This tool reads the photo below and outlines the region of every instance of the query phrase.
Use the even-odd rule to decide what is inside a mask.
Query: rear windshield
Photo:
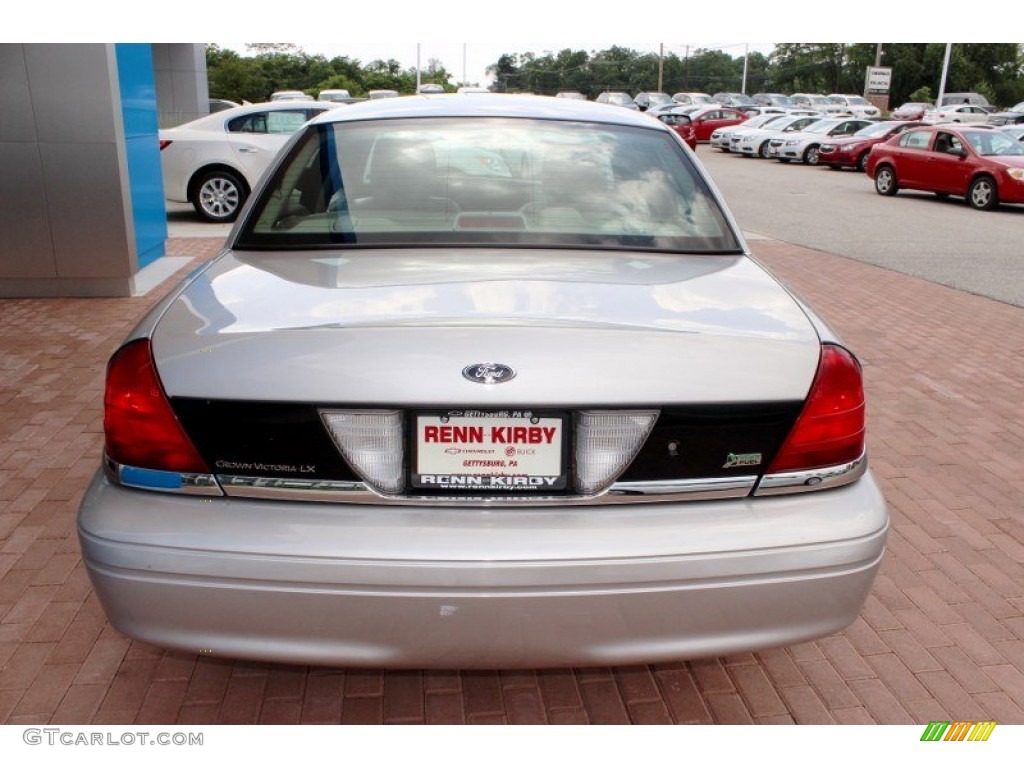
[[[239,234],[235,248],[273,248],[453,245],[487,244],[550,247],[603,247],[680,252],[739,252],[736,238],[702,178],[673,135],[660,130],[579,122],[505,118],[418,118],[310,125],[272,176]]]

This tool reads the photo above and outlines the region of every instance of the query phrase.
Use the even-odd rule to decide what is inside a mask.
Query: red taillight
[[[818,370],[801,414],[769,469],[768,474],[832,466],[854,461],[864,452],[865,403],[860,365],[850,352],[836,345],[824,344],[822,350]]]
[[[129,343],[116,352],[108,364],[104,405],[104,425],[107,455],[115,462],[141,468],[193,473],[209,473],[208,468],[185,433],[170,406],[154,367],[149,340],[141,339]]]
[[[161,152],[163,150],[174,142],[170,141],[172,140],[161,139],[159,142],[159,148]]]

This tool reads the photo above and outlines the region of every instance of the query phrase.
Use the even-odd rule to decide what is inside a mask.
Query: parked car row
[[[853,168],[866,173],[874,180],[875,189],[880,195],[893,196],[901,189],[933,192],[940,197],[962,196],[971,207],[988,211],[1004,203],[1024,203],[1024,125],[967,124],[952,122],[933,124],[918,120],[896,120],[877,122],[856,118],[839,118],[822,116],[762,115],[737,125],[717,129],[711,136],[711,147],[740,155],[776,159],[783,163],[800,162],[809,165],[823,165],[835,170]]]
[[[310,118],[345,104],[343,92],[335,91],[338,101],[313,101],[306,99],[283,99],[267,103],[232,107],[176,128],[159,131],[165,196],[168,200],[191,203],[199,216],[209,222],[233,222],[264,170],[292,134]],[[762,107],[782,111],[750,117],[741,110],[719,106],[683,105],[672,99],[651,107],[658,99],[649,102],[647,113],[668,125],[694,150],[699,142],[709,142],[713,148],[744,155],[839,168],[865,170],[872,147],[911,127],[918,127],[928,120],[873,122],[859,118],[830,117],[816,111],[792,106]],[[947,111],[948,115],[973,114],[974,106],[962,103]],[[1024,102],[1006,113],[1024,118]],[[1015,198],[1015,187],[998,196],[1005,201]]]
[[[801,162],[810,165],[817,165],[820,160],[820,149],[823,144],[834,139],[851,135],[861,129],[874,124],[864,119],[838,117],[840,118],[821,118],[799,130],[770,139],[766,150],[767,157],[786,163],[793,161]]]
[[[728,133],[728,147],[719,147],[740,155],[767,158],[769,145],[772,139],[800,131],[823,118],[819,115],[793,115],[784,113],[759,122],[755,125],[745,124],[737,126]]]
[[[840,94],[822,95],[800,93],[789,96],[778,93],[756,93],[752,97],[741,93],[722,92],[711,95],[699,92],[678,92],[672,95],[662,92],[641,92],[632,97],[624,91],[605,91],[598,95],[595,101],[643,111],[668,106],[678,105],[702,107],[726,107],[750,114],[760,114],[766,107],[781,110],[810,109],[828,115],[878,118],[880,111],[861,96]]]
[[[818,163],[834,170],[838,170],[849,167],[865,172],[867,159],[872,147],[910,128],[923,124],[919,122],[894,120],[873,123],[861,128],[851,135],[831,138],[820,146],[818,154]]]
[[[907,102],[892,112],[892,119],[922,120],[933,123],[945,122],[985,124],[998,126],[1005,125],[1024,124],[1024,102],[1020,102],[1005,110],[997,111],[984,98],[976,94],[948,94],[943,100],[943,105],[938,107],[928,102]]]

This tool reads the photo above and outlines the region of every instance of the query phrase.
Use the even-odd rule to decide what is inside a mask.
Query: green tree
[[[493,78],[495,85],[495,90],[502,91],[507,91],[509,82],[519,76],[518,65],[518,54],[502,54],[497,61],[487,67],[486,73]]]
[[[421,68],[420,77],[421,83],[435,83],[444,87],[447,92],[456,90],[451,81],[455,76],[448,72],[441,61],[435,58],[429,58],[426,67]],[[415,84],[415,69],[410,70],[414,86]]]
[[[558,76],[557,86],[554,92],[574,90],[579,91],[587,95],[592,91],[590,74],[589,57],[585,50],[573,50],[566,48],[559,51],[554,60],[554,66]]]
[[[766,87],[772,91],[787,93],[799,92],[816,93],[826,93],[839,92],[842,87],[847,44],[838,43],[782,43],[776,45],[770,57],[771,69],[769,82]]]
[[[633,50],[617,46],[592,54],[590,63],[594,86],[599,92],[607,90],[614,91],[652,90],[656,82],[656,73],[654,81],[635,89],[630,88],[637,79],[634,75],[634,65],[637,55]]]
[[[675,57],[666,60],[666,71],[676,72],[676,61],[682,66],[682,78],[665,78],[665,90],[669,92],[680,91],[690,91],[705,92],[711,94],[723,91],[733,92],[740,89],[742,78],[742,58],[739,59],[739,68],[736,59],[722,51],[711,49],[697,49],[685,62],[681,62]]]
[[[394,59],[382,60],[378,59],[371,62],[364,67],[364,83],[367,90],[376,90],[389,89],[407,93],[414,90],[414,80],[411,86],[406,75],[402,70],[400,63]]]

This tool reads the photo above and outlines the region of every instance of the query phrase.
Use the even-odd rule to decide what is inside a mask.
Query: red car
[[[902,105],[891,113],[891,117],[895,120],[921,120],[926,112],[935,108],[933,104],[925,102],[909,102]]]
[[[988,211],[1002,203],[1024,203],[1024,145],[1002,131],[978,128],[939,125],[913,128],[873,147],[868,157],[866,171],[874,178],[876,192],[886,196],[894,195],[901,189],[930,191],[942,197],[949,195],[963,196],[971,207]]]
[[[697,135],[693,124],[689,114],[684,113],[685,107],[679,110],[673,109],[666,111],[661,111],[657,113],[656,117],[677,132],[682,139],[692,150],[696,151],[697,145]]]
[[[923,125],[919,122],[887,121],[869,125],[848,136],[832,138],[819,147],[818,163],[836,170],[846,167],[852,167],[864,172],[868,155],[872,147],[910,128]]]
[[[690,113],[690,117],[693,123],[696,134],[696,141],[701,142],[708,142],[714,130],[739,124],[749,119],[749,115],[736,109],[718,106],[703,108]]]

